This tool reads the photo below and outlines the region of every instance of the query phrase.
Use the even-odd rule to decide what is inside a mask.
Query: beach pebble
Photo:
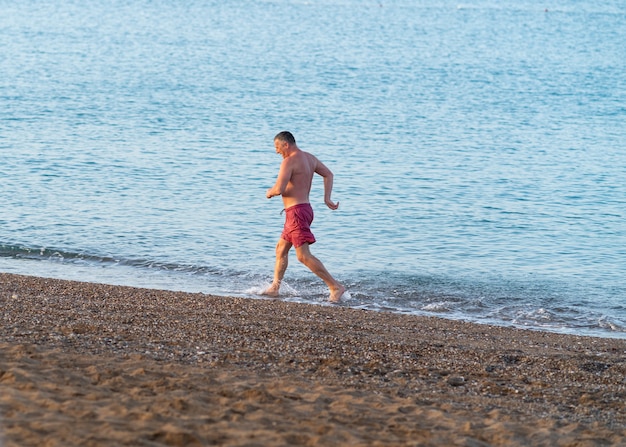
[[[455,387],[461,386],[465,385],[465,381],[464,377],[458,376],[451,376],[447,381],[448,384]]]

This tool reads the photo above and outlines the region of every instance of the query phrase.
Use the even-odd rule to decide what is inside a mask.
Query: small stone
[[[465,384],[465,380],[464,377],[458,376],[452,376],[447,380],[448,384],[455,387],[462,386]]]

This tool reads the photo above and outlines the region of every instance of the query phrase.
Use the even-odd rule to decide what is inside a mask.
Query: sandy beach
[[[520,330],[423,317],[349,309],[341,306],[323,306],[142,289],[0,274],[0,446],[196,446],[211,445],[248,446],[338,445],[367,446],[626,446],[626,341]]]

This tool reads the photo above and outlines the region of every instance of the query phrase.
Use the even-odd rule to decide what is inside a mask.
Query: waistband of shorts
[[[283,211],[287,212],[291,210],[293,210],[304,207],[312,208],[310,203],[300,203],[302,204],[297,204],[287,208],[283,210]]]

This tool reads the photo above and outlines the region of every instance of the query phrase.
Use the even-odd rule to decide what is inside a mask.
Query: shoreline
[[[0,441],[3,446],[46,445],[415,445],[622,445],[626,443],[626,340],[562,334],[400,314],[269,300],[217,296],[50,279],[1,273],[0,280],[1,331],[0,336]]]

